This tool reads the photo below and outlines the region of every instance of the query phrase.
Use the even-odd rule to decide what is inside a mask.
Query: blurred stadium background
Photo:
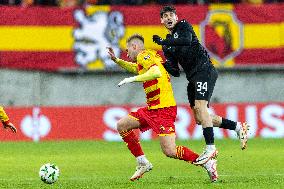
[[[53,161],[62,162],[63,169],[70,171],[67,175],[73,178],[71,165],[66,163],[69,157],[84,153],[91,153],[92,149],[84,150],[84,144],[88,146],[93,145],[93,156],[88,156],[90,162],[105,152],[100,148],[118,148],[128,155],[119,154],[130,161],[134,172],[135,162],[122,143],[110,141],[122,141],[115,130],[117,120],[133,109],[144,105],[145,97],[140,84],[131,84],[118,88],[118,82],[129,75],[111,62],[106,53],[105,46],[112,46],[119,57],[126,58],[125,49],[127,37],[134,33],[141,33],[145,38],[146,47],[161,51],[160,47],[152,43],[152,34],[159,34],[164,37],[167,32],[160,23],[159,10],[164,3],[176,4],[179,19],[186,19],[191,22],[200,40],[208,50],[219,72],[219,76],[213,96],[210,111],[231,119],[249,122],[252,126],[250,132],[251,144],[262,144],[267,148],[275,149],[278,157],[275,168],[263,188],[270,186],[283,187],[284,181],[284,164],[279,163],[284,160],[283,142],[284,138],[284,26],[283,3],[275,1],[252,0],[236,1],[202,0],[180,1],[176,0],[162,1],[120,1],[116,1],[34,0],[2,0],[0,8],[0,63],[1,93],[0,104],[4,106],[11,120],[17,127],[19,132],[15,135],[1,131],[0,136],[1,159],[8,164],[0,166],[1,170],[10,170],[11,176],[1,175],[6,188],[32,188],[43,187],[38,184],[25,186],[21,181],[31,177],[45,161]],[[188,104],[186,90],[187,82],[184,75],[179,78],[172,78],[172,83],[178,105],[177,136],[180,142],[190,144],[189,140],[194,139],[193,148],[200,152],[203,140],[201,127],[196,126]],[[232,133],[216,129],[215,135],[227,155],[232,151],[241,161],[246,161],[245,152],[237,151],[237,140],[232,147],[228,139],[237,139]],[[147,188],[147,181],[138,186],[126,184],[132,171],[123,177],[119,172],[120,177],[113,181],[114,185],[104,185],[100,188],[114,188],[116,183],[120,188],[135,187]],[[78,183],[70,186],[63,173],[61,188],[96,188],[96,182],[91,185],[79,178]],[[250,145],[247,153],[251,155],[249,160],[262,166],[266,162],[255,158],[263,155],[261,145],[258,145],[253,154]],[[13,170],[28,163],[30,168],[18,178],[16,184],[12,184]],[[156,141],[144,143],[149,148],[158,149],[149,153],[162,156]],[[144,141],[153,141],[156,136],[150,131],[140,135]],[[82,151],[63,150],[61,154],[56,152],[68,145],[82,148]],[[168,186],[158,185],[158,188],[171,188],[171,184],[180,188],[193,185],[177,185],[177,181],[169,182]],[[96,177],[99,183],[106,182],[108,171],[104,177]],[[224,186],[231,187],[226,181],[231,181],[227,176],[222,177]],[[254,188],[254,179],[250,179],[251,185],[234,185],[237,187],[246,186]],[[82,174],[96,171],[91,169],[87,171],[76,167]],[[84,155],[76,160],[76,162],[84,161]],[[22,154],[15,157],[19,149],[23,150]],[[192,177],[190,183],[194,183],[198,178]],[[273,158],[273,150],[266,153]],[[29,154],[35,155],[39,159],[33,159]],[[263,179],[265,174],[255,179]],[[278,180],[273,181],[275,173]],[[114,161],[106,157],[105,161]],[[177,176],[171,179],[183,179]],[[239,183],[244,179],[239,176]],[[119,179],[126,179],[125,184]],[[157,188],[152,184],[150,188]],[[29,157],[33,160],[29,163]],[[107,163],[101,160],[101,164]],[[50,151],[45,152],[44,148]]]

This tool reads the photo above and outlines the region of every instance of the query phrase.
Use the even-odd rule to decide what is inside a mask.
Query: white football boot
[[[143,174],[152,170],[153,166],[150,162],[145,163],[147,164],[141,164],[136,167],[136,170],[132,177],[129,179],[132,181],[139,180],[137,179],[142,178],[143,175],[145,175]]]
[[[193,164],[198,165],[202,165],[208,162],[210,159],[215,158],[217,157],[218,153],[219,152],[215,149],[212,149],[206,148],[203,152],[193,163]]]
[[[238,122],[237,123],[240,127],[239,131],[236,131],[237,135],[240,140],[241,144],[241,148],[242,150],[246,149],[247,145],[248,137],[248,132],[250,125],[245,122],[244,123]]]
[[[212,182],[216,182],[218,180],[217,165],[217,160],[213,159],[210,159],[208,162],[201,166],[204,167],[208,174],[211,181]]]

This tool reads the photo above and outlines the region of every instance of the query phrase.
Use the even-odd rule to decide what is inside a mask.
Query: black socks
[[[220,128],[228,129],[231,130],[235,130],[236,128],[237,122],[232,121],[224,118],[222,118],[222,122],[220,126]]]
[[[205,139],[206,145],[214,145],[214,136],[213,127],[205,127],[207,128],[203,128],[203,134]]]

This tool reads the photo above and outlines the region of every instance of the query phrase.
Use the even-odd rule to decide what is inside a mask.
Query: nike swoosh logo
[[[206,157],[198,160],[197,159],[198,162],[203,160],[208,159]]]

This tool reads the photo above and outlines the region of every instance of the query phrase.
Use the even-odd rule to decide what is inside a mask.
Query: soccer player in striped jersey
[[[0,108],[0,119],[2,123],[4,128],[6,129],[10,129],[13,133],[16,133],[17,131],[16,127],[12,124],[14,123],[11,123],[8,116],[4,110],[4,109],[1,105]]]
[[[168,157],[183,160],[192,163],[197,159],[199,155],[188,148],[184,146],[176,146],[175,139],[175,127],[174,123],[176,118],[177,110],[176,104],[173,93],[169,75],[162,64],[162,58],[153,50],[144,50],[144,38],[138,34],[134,34],[127,39],[127,49],[126,49],[128,57],[132,62],[128,62],[117,58],[113,52],[112,48],[108,47],[108,52],[112,60],[123,68],[138,75],[123,79],[118,85],[120,86],[127,83],[136,82],[143,82],[143,87],[146,95],[147,107],[141,108],[120,119],[117,124],[117,130],[126,144],[131,153],[136,157],[138,165],[134,174],[130,179],[132,181],[136,180],[142,177],[144,173],[149,172],[153,167],[144,154],[138,138],[133,131],[133,129],[139,129],[143,132],[149,129],[151,129],[158,134],[162,151]],[[216,160],[212,159],[202,165],[208,173],[211,181],[216,182],[218,177],[216,167]]]

